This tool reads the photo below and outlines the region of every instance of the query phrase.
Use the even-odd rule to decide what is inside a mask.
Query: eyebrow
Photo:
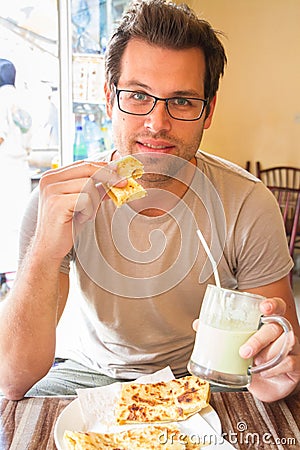
[[[176,97],[185,97],[192,98],[194,97],[198,98],[202,98],[202,96],[196,90],[192,89],[190,90],[181,90],[175,91],[167,97],[169,98]],[[144,84],[138,81],[132,80],[129,82],[124,84],[124,85],[123,89],[127,89],[134,90],[143,89],[149,93],[150,96],[151,94],[151,90],[150,86]]]

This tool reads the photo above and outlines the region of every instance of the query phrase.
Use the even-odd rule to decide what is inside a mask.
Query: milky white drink
[[[191,357],[192,361],[197,361],[198,365],[220,372],[241,374],[239,375],[247,374],[247,369],[252,363],[252,359],[244,359],[239,356],[239,349],[255,331],[246,331],[224,330],[205,325],[206,324],[201,323],[198,328],[195,347]]]
[[[251,374],[260,372],[278,364],[288,352],[290,337],[292,333],[290,324],[286,319],[280,316],[261,316],[260,305],[265,297],[253,294],[225,289],[208,284],[200,312],[198,328],[194,348],[188,366],[189,372],[201,378],[207,379],[212,384],[232,388],[246,387],[251,382]],[[258,330],[260,323],[278,322],[284,330],[285,340],[281,350],[273,359],[261,365],[252,367],[253,360],[249,359],[244,359],[239,356],[239,349],[248,339],[254,333]]]

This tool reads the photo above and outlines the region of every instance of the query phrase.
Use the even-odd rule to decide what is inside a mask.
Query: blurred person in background
[[[0,260],[1,286],[5,281],[5,272],[15,272],[17,266],[18,250],[18,234],[25,207],[29,197],[31,189],[29,165],[27,160],[29,151],[30,141],[31,115],[22,107],[22,99],[15,85],[16,73],[16,69],[13,63],[9,60],[0,58],[0,181],[1,203],[0,240]]]
[[[31,90],[32,94],[34,97],[30,105],[30,112],[32,116],[31,141],[31,145],[33,149],[40,149],[57,148],[59,141],[58,118],[58,109],[53,98],[54,96],[52,88],[47,82],[41,82],[32,85]],[[34,157],[34,150],[29,157],[33,159],[33,167],[35,164]]]

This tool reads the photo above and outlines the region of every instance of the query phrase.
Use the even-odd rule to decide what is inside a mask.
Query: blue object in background
[[[73,159],[74,161],[81,160],[87,158],[87,148],[84,136],[83,129],[81,125],[77,125],[76,128],[75,138],[74,142],[73,151]]]

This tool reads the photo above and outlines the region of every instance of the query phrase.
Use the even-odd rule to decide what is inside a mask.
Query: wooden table
[[[273,450],[277,449],[284,450],[289,449],[296,450],[300,449],[300,395],[270,404],[265,404],[255,399],[247,392],[222,392],[212,393],[211,404],[218,414],[221,420],[224,436],[236,449],[243,450]],[[73,399],[72,397],[44,397],[29,398],[19,401],[9,401],[2,397],[0,401],[0,450],[56,450],[53,437],[53,433],[55,422],[60,413]]]

